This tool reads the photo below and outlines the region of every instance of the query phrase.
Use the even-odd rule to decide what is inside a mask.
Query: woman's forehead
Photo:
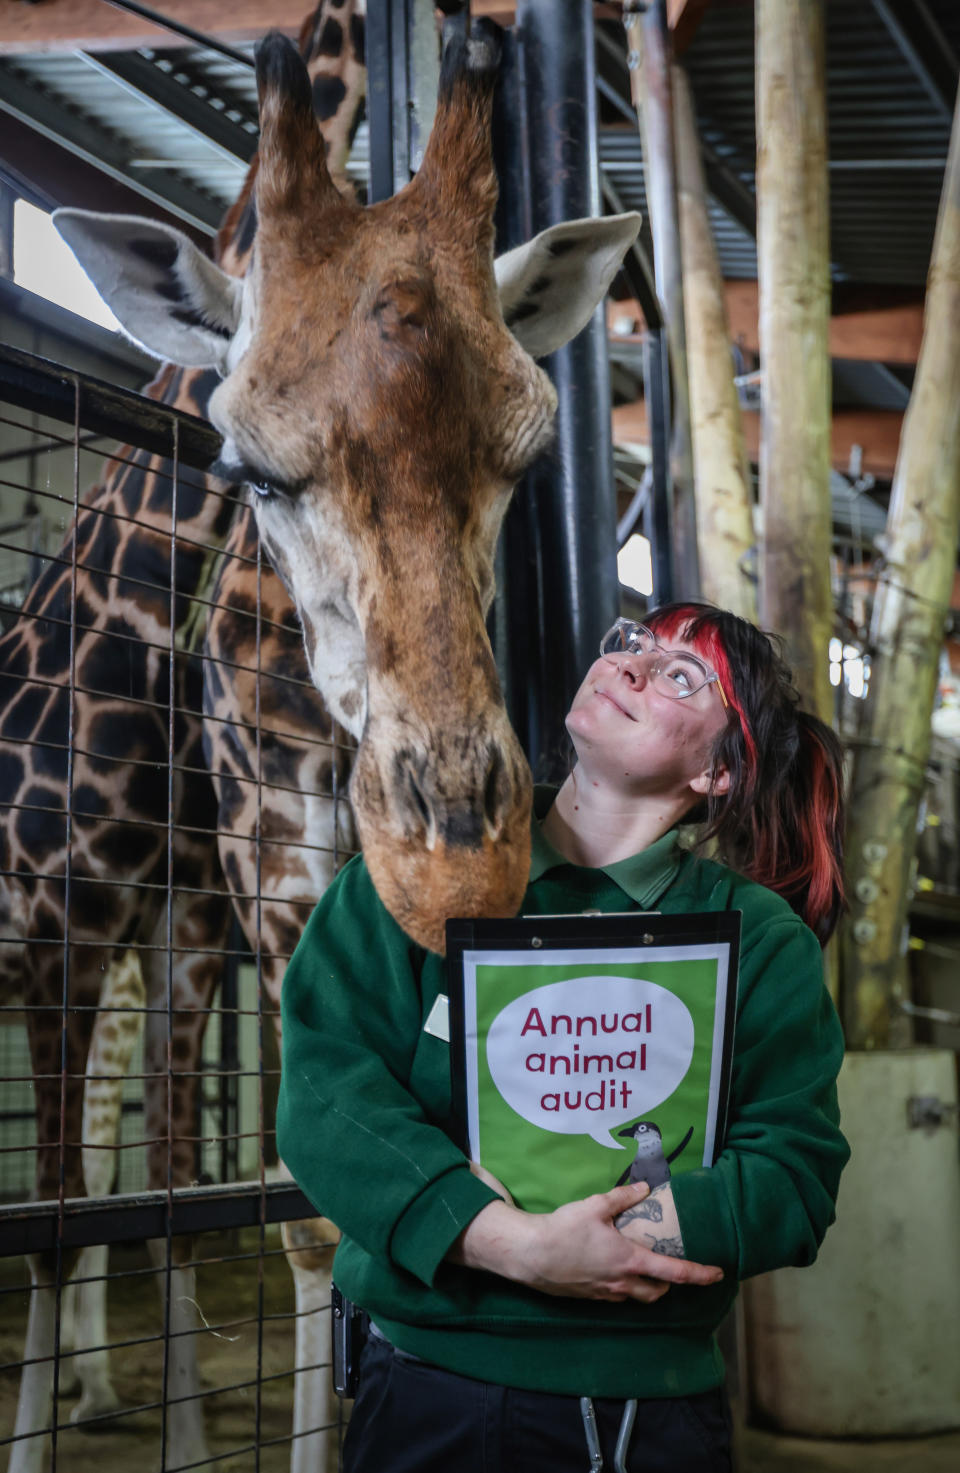
[[[672,648],[685,648],[693,653],[706,654],[712,641],[702,638],[691,638],[692,622],[689,617],[678,617],[660,619],[653,618],[649,626],[659,642]]]

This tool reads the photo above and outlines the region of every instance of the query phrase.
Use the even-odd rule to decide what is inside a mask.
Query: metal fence
[[[203,420],[13,350],[0,350],[0,550],[6,607],[0,653],[0,1445],[13,1473],[124,1469],[141,1457],[171,1473],[174,1468],[279,1469],[337,1454],[339,1407],[293,1422],[294,1391],[329,1380],[326,1351],[313,1348],[298,1319],[326,1320],[324,1289],[296,1301],[278,1225],[314,1217],[312,1206],[278,1168],[272,1123],[278,1076],[278,980],[295,937],[269,951],[258,938],[267,884],[285,842],[332,874],[351,852],[343,786],[350,750],[337,730],[285,729],[278,691],[315,701],[304,667],[268,671],[264,654],[277,633],[290,643],[292,619],[281,628],[260,594],[270,570],[234,534],[245,505],[203,479],[218,440]],[[249,625],[244,645],[213,655],[207,637],[232,565],[247,568],[254,602],[229,612]],[[317,745],[325,786],[298,795],[261,760],[271,741]],[[233,777],[234,824],[223,773],[216,789],[203,757],[226,738],[254,761],[250,775]],[[309,799],[324,805],[324,833],[270,826],[273,808]],[[220,714],[201,693],[243,681],[257,719]],[[255,854],[255,885],[225,875],[222,859],[231,843]],[[305,892],[289,902],[303,924],[310,906]],[[206,542],[195,530],[208,522],[218,529]]]

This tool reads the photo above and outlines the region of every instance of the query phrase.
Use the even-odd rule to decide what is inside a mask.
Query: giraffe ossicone
[[[409,935],[440,952],[450,915],[513,915],[527,885],[531,774],[506,714],[484,622],[492,598],[495,542],[515,481],[548,442],[557,398],[536,362],[585,326],[640,227],[638,214],[563,223],[493,263],[493,214],[497,193],[488,128],[498,49],[494,29],[477,22],[470,44],[454,34],[445,51],[435,123],[419,174],[392,199],[364,208],[342,196],[329,177],[304,65],[292,43],[272,32],[258,50],[261,134],[255,254],[242,282],[225,274],[179,232],[159,224],[70,210],[56,212],[57,225],[130,335],[160,357],[221,372],[208,411],[224,442],[216,473],[248,484],[262,543],[297,608],[312,679],[332,714],[359,741],[349,792],[361,843],[379,895]]]

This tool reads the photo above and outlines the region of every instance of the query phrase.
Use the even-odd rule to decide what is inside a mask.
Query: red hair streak
[[[695,639],[688,638],[687,630],[704,611],[696,606],[676,604],[662,615],[651,614],[648,626],[656,633],[661,643],[668,644],[672,641],[681,641],[691,644],[697,653],[716,671],[722,685],[729,707],[738,714],[746,751],[746,777],[751,788],[755,782],[757,769],[757,752],[752,732],[735,688],[727,655],[716,629],[707,625],[702,625]]]

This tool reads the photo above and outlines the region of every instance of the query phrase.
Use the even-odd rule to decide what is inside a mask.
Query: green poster
[[[736,916],[716,917],[621,917],[612,938],[597,935],[602,919],[579,922],[583,935],[571,944],[571,920],[562,923],[563,936],[550,937],[551,920],[473,923],[472,929],[527,927],[527,936],[506,935],[496,944],[476,936],[457,946],[453,992],[454,1044],[458,1090],[470,1157],[495,1175],[523,1209],[540,1212],[630,1179],[647,1179],[653,1187],[678,1172],[712,1164],[722,1142],[736,989]],[[622,935],[635,922],[636,938]]]

